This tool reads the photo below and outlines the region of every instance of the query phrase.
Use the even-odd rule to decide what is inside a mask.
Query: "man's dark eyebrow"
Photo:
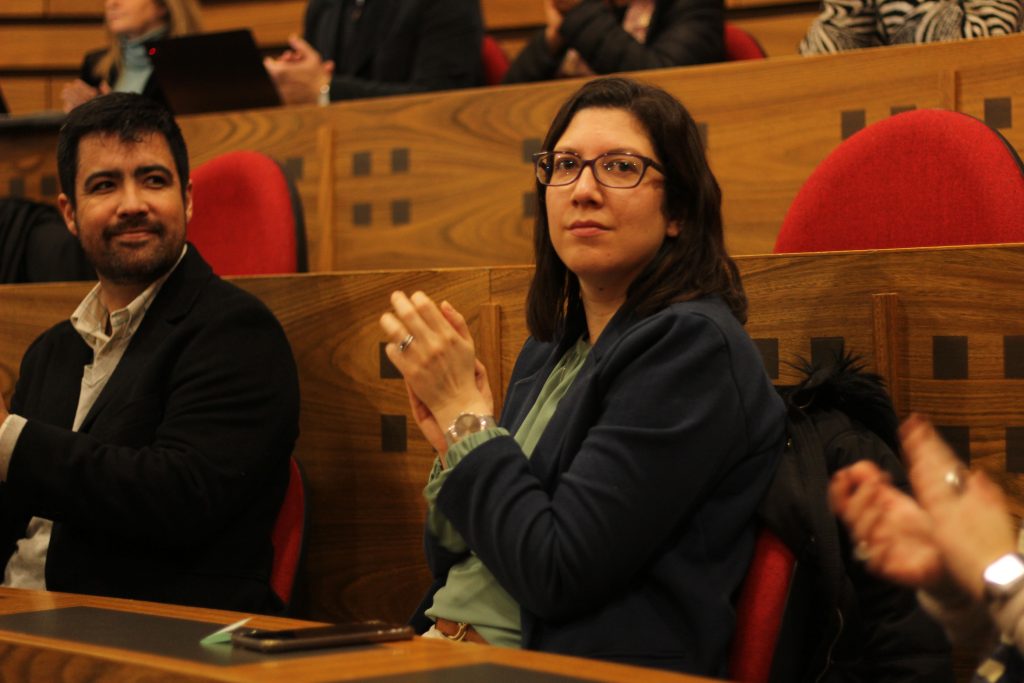
[[[105,179],[118,179],[124,177],[120,170],[102,170],[89,174],[83,181],[83,186],[89,186],[94,180],[102,178]]]
[[[144,176],[154,172],[159,172],[173,178],[173,173],[171,169],[161,164],[151,164],[153,165],[141,166],[135,169],[134,174],[137,177]]]

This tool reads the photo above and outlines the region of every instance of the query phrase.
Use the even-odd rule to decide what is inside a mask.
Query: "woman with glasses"
[[[759,354],[742,327],[747,307],[737,268],[724,249],[719,188],[707,164],[696,125],[680,103],[660,89],[631,80],[610,77],[585,83],[560,109],[535,160],[539,209],[535,232],[536,270],[526,302],[530,335],[517,360],[500,420],[494,416],[489,386],[462,315],[446,302],[437,305],[423,292],[392,294],[392,309],[381,317],[389,358],[404,375],[415,419],[439,455],[428,483],[427,555],[435,580],[418,624],[429,636],[593,657],[708,675],[723,675],[734,622],[732,599],[747,569],[754,541],[754,511],[769,482],[784,439],[783,408],[764,371]]]
[[[530,0],[544,3],[546,23],[518,54],[505,76],[505,83],[514,83],[691,65],[725,60],[723,10],[722,0]]]

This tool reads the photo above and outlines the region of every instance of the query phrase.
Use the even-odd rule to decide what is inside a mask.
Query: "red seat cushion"
[[[750,34],[744,30],[726,21],[724,25],[724,42],[727,61],[735,61],[757,59],[764,59],[766,55],[760,43]]]
[[[302,472],[297,460],[293,457],[290,462],[290,474],[288,487],[272,532],[273,559],[271,575],[271,587],[285,605],[290,603],[295,582],[303,551],[306,512],[305,488]]]
[[[899,114],[865,128],[838,146],[813,172],[795,198],[785,218],[774,248],[776,252],[820,251],[1016,242],[1024,241],[1024,177],[1017,155],[1000,134],[971,116],[942,110],[920,110]]]
[[[501,84],[510,65],[508,58],[496,40],[491,35],[485,35],[482,44],[481,53],[484,70],[485,80],[485,85],[492,85]]]
[[[779,638],[795,565],[795,556],[780,539],[767,529],[761,529],[757,538],[753,559],[742,586],[737,606],[737,622],[729,658],[729,677],[740,683],[768,683],[777,642]]]
[[[192,174],[193,190],[193,215],[188,227],[188,237],[219,275],[236,275],[298,272],[297,221],[288,182],[281,169],[273,159],[261,153],[248,151],[235,151],[217,157],[195,168]]]

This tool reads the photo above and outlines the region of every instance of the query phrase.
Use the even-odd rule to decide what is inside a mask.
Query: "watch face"
[[[453,425],[454,430],[457,435],[463,435],[476,432],[481,430],[481,420],[477,415],[469,413],[464,413],[457,417]]]

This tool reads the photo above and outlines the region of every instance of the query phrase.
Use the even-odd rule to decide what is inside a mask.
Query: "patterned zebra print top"
[[[800,45],[800,52],[805,55],[837,52],[852,49],[894,44],[931,42],[1009,34],[1021,31],[1024,26],[1024,11],[1021,0],[823,0],[823,11],[814,21]]]

